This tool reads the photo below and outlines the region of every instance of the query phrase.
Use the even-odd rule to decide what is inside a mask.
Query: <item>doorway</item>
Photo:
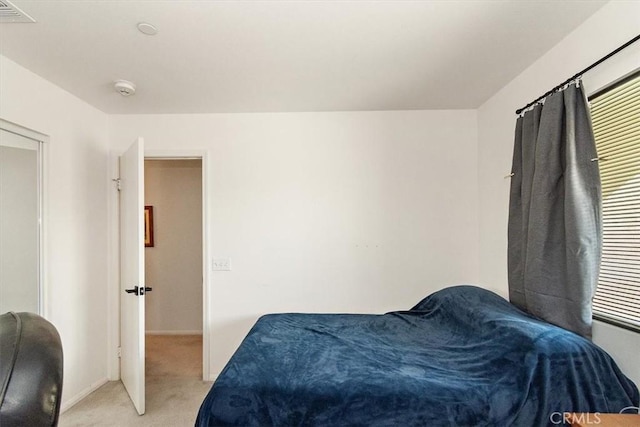
[[[211,179],[208,152],[201,150],[145,150],[143,137],[138,137],[131,146],[114,160],[116,197],[114,217],[118,222],[113,229],[119,229],[113,260],[119,262],[116,267],[120,272],[120,280],[114,288],[118,294],[114,302],[119,308],[119,314],[114,311],[114,321],[120,321],[114,331],[120,333],[112,342],[119,343],[113,362],[111,374],[114,380],[121,379],[139,415],[145,414],[145,381],[146,300],[161,291],[158,285],[145,278],[145,254],[151,249],[157,249],[166,235],[158,223],[161,214],[159,208],[155,209],[153,233],[154,246],[145,246],[144,176],[145,160],[165,160],[169,161],[190,160],[200,160],[201,208],[201,258],[200,267],[193,267],[200,272],[200,292],[202,296],[201,310],[194,310],[200,317],[199,330],[202,338],[201,365],[202,374],[198,381],[210,381],[210,362],[209,314],[211,286],[206,260],[210,258],[210,230],[208,218],[211,202],[207,184]],[[152,324],[148,330],[159,332],[186,331],[172,326],[166,329],[155,329]],[[171,309],[162,309],[161,316],[183,319],[173,313]],[[158,292],[151,292],[155,287]],[[188,329],[192,334],[194,330]]]
[[[154,290],[146,294],[145,312],[146,336],[147,381],[153,383],[161,376],[182,377],[203,377],[203,184],[203,168],[202,159],[184,158],[145,158],[144,166],[145,184],[145,216],[149,225],[145,245],[145,269],[146,285]],[[153,389],[148,388],[149,399]]]

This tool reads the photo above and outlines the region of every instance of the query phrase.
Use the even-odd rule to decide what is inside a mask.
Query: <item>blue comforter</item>
[[[410,310],[377,315],[337,314],[271,314],[259,319],[213,385],[199,411],[196,426],[532,426],[557,424],[563,412],[618,412],[626,407],[639,405],[638,389],[619,370],[608,354],[580,336],[527,315],[494,293],[473,286],[456,286],[434,293]]]

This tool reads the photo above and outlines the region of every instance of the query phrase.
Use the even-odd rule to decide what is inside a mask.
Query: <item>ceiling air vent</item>
[[[32,23],[37,22],[33,18],[14,5],[10,2],[6,0],[0,0],[0,23]]]

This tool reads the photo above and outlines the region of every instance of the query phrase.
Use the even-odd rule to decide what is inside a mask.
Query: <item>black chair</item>
[[[33,313],[17,313],[9,312],[0,316],[0,383],[2,387],[0,398],[0,427],[25,426],[57,426],[59,417],[63,375],[63,353],[59,335],[55,327],[45,319]]]

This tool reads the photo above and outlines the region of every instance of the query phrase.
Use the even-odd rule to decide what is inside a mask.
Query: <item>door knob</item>
[[[133,286],[135,287],[130,289],[125,289],[125,292],[128,293],[132,293],[136,295],[139,295],[139,290],[141,289],[137,286]]]
[[[129,289],[125,289],[125,292],[134,294],[138,296],[142,296],[147,292],[153,291],[151,287],[144,287],[134,286],[133,288]]]

